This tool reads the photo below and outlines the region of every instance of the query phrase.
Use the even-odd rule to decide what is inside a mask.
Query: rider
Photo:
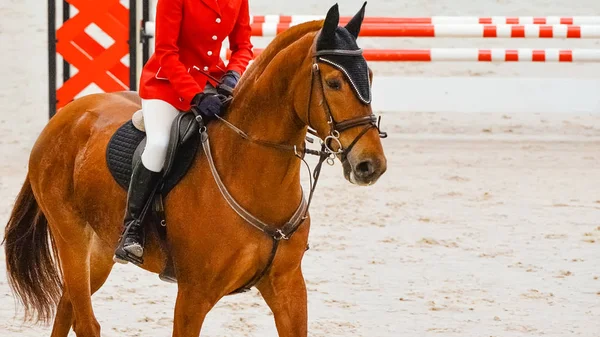
[[[126,214],[124,220],[125,228],[114,256],[115,261],[122,263],[133,262],[141,263],[143,254],[144,232],[139,216],[152,191],[160,179],[165,160],[172,122],[179,113],[187,111],[194,105],[202,115],[208,118],[221,113],[223,104],[223,96],[231,96],[234,87],[253,57],[248,0],[158,0],[156,16],[155,52],[145,65],[141,74],[139,95],[142,99],[142,108],[147,138],[147,142],[139,163],[134,167],[128,192]],[[229,47],[232,52],[229,63],[226,67],[220,57],[222,42],[227,36],[229,40]],[[220,78],[221,84],[215,82],[211,78]]]

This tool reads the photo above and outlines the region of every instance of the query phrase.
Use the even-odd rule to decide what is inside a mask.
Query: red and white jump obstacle
[[[595,39],[600,38],[600,25],[537,25],[533,24],[523,25],[503,25],[459,24],[388,24],[379,23],[375,24],[364,24],[359,35],[365,37],[422,37],[455,38],[542,38]],[[251,24],[252,36],[263,37],[272,37],[283,32],[293,26],[293,23],[255,23]],[[155,22],[146,22],[145,31],[148,36],[155,36]]]
[[[595,25],[600,24],[600,16],[583,16],[561,17],[557,16],[539,17],[526,16],[516,17],[497,16],[487,17],[465,16],[435,16],[431,17],[366,17],[363,24],[373,24],[377,23],[388,24],[540,24],[551,25],[555,24],[574,25],[581,25],[590,24]],[[259,15],[255,16],[251,16],[251,23],[294,23],[296,24],[309,21],[323,19],[325,16],[305,15],[294,15],[290,16],[282,15]],[[347,23],[352,17],[340,17],[341,24]]]
[[[504,113],[508,112],[525,113],[598,113],[600,109],[598,94],[600,90],[600,82],[593,78],[521,78],[476,77],[393,77],[380,76],[373,83],[374,110],[401,112],[445,112],[476,113],[487,112]],[[600,38],[600,16],[550,17],[479,17],[469,16],[461,17],[436,16],[432,17],[366,17],[361,32],[361,36],[431,37],[458,38],[498,38],[591,39]],[[526,49],[435,48],[414,50],[383,50],[365,49],[364,54],[369,61],[403,62],[433,62],[524,63],[528,62],[543,63],[571,63],[600,62],[600,49]],[[291,16],[268,15],[252,17],[253,36],[273,36],[293,25],[308,21],[322,19],[322,16]],[[345,24],[351,18],[342,16],[340,24]],[[223,50],[222,57],[227,58],[228,52]],[[259,55],[261,50],[255,48],[255,54]]]
[[[73,5],[63,8],[63,25],[59,27],[61,32],[70,31],[75,39],[57,39],[56,15],[58,10],[55,0],[48,0],[49,81],[49,104],[52,112],[59,105],[66,104],[71,98],[96,91],[86,83],[93,83],[102,90],[113,91],[99,85],[110,80],[121,90],[124,85],[135,91],[140,76],[139,71],[152,53],[156,0],[102,0],[113,6],[84,6],[85,1],[66,0]],[[590,78],[517,78],[460,76],[452,77],[378,76],[374,84],[374,110],[423,112],[440,111],[478,112],[482,111],[551,112],[600,112],[600,83],[594,75],[598,66],[588,65],[583,68]],[[431,17],[365,17],[361,36],[451,38],[485,38],[600,39],[600,16],[546,17],[518,17],[435,16]],[[517,49],[440,48],[410,50],[400,49],[365,49],[365,57],[371,61],[402,62],[437,62],[441,61],[493,63],[506,62],[600,62],[600,48],[587,43],[592,49]],[[323,16],[305,15],[261,15],[250,17],[254,36],[273,36],[293,25],[323,18]],[[57,56],[63,57],[62,77],[64,83],[72,83],[65,87],[58,78]],[[345,25],[351,17],[341,17],[340,24]],[[84,64],[94,64],[85,75]],[[95,22],[97,27],[88,31],[86,27]],[[225,59],[229,58],[227,50],[220,55]],[[65,88],[69,89],[70,97],[64,97]],[[77,8],[75,15],[70,15],[70,8]],[[71,68],[77,68],[77,74],[71,76]],[[83,65],[76,65],[78,59],[85,61]],[[122,59],[129,54],[129,64]],[[98,48],[105,43],[111,47]],[[255,48],[255,54],[259,55],[261,50]],[[505,97],[519,97],[513,101]],[[267,41],[256,41],[261,46]],[[107,15],[110,20],[100,20]],[[86,25],[78,25],[83,19]],[[77,36],[88,38],[81,41]],[[400,47],[403,41],[397,40]],[[129,10],[125,5],[129,1]],[[68,52],[62,47],[69,47]]]
[[[364,50],[364,55],[367,61],[394,62],[438,62],[442,61],[465,62],[530,62],[563,63],[579,63],[600,62],[600,49],[529,49],[525,48],[515,49],[497,49],[459,48],[433,48],[429,49],[400,49],[396,50],[374,49],[368,49]],[[223,49],[220,56],[225,59],[229,59],[231,53],[229,50]],[[256,58],[263,50],[263,49],[255,48],[254,52]]]
[[[361,30],[361,37],[470,38],[589,39],[600,39],[600,16],[580,16],[562,17],[558,16],[536,17],[523,16],[519,17],[493,16],[487,17],[465,16],[434,16],[432,17],[366,17]],[[459,62],[521,62],[600,63],[600,49],[491,49],[469,48],[434,48],[430,49],[365,49],[364,54],[368,61],[393,62],[438,62],[442,61]],[[320,19],[324,16],[306,15],[264,15],[262,16],[251,16],[252,35],[258,37],[271,37],[283,32],[293,26],[305,22]],[[155,29],[154,21],[147,21],[144,25],[144,33],[148,36],[153,37]],[[352,17],[340,17],[340,25],[347,23]],[[220,55],[225,59],[229,58],[229,50],[223,50]],[[254,55],[259,55],[262,50],[257,48]]]

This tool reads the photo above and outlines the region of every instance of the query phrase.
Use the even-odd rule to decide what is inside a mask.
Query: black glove
[[[204,118],[211,119],[216,115],[220,115],[223,111],[223,98],[221,95],[215,94],[198,93],[192,100],[191,104],[196,107],[198,111]]]
[[[233,91],[238,81],[241,76],[240,74],[234,71],[230,70],[225,73],[221,79],[221,84],[218,85],[217,90],[218,93],[227,97],[232,96]]]

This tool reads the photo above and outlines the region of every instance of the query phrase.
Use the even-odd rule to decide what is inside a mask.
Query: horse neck
[[[301,161],[292,152],[256,144],[244,139],[221,122],[216,124],[212,133],[213,154],[218,169],[224,182],[234,197],[251,212],[267,221],[282,223],[286,221],[298,205],[301,197],[300,172]],[[307,131],[294,112],[293,91],[289,89],[292,78],[286,78],[285,73],[292,77],[296,70],[279,68],[279,76],[262,72],[260,80],[241,88],[231,106],[226,117],[228,121],[248,134],[254,139],[280,144],[294,145],[301,149]]]

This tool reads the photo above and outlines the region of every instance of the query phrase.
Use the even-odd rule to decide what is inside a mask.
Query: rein
[[[308,213],[324,161],[333,166],[336,157],[340,157],[342,162],[347,161],[347,155],[358,141],[372,128],[376,128],[381,138],[387,137],[387,133],[380,131],[380,120],[373,114],[340,122],[336,122],[332,114],[326,96],[318,63],[320,55],[344,55],[351,56],[362,55],[362,50],[355,51],[335,50],[322,50],[314,53],[311,75],[310,93],[308,98],[307,113],[309,127],[308,132],[313,135],[319,137],[318,133],[311,129],[310,116],[312,99],[315,79],[319,83],[324,102],[324,107],[330,130],[328,135],[321,143],[321,151],[313,150],[306,147],[306,142],[313,143],[312,139],[307,137],[304,147],[300,148],[296,145],[280,144],[256,139],[223,118],[216,114],[216,118],[242,138],[248,141],[262,146],[293,153],[296,157],[303,161],[309,171],[310,185],[310,191],[308,201],[306,199],[303,191],[301,201],[293,215],[281,228],[264,222],[250,213],[234,199],[221,179],[213,159],[206,125],[199,111],[193,106],[191,110],[200,127],[202,148],[206,155],[212,175],[223,197],[232,209],[243,219],[252,226],[266,234],[272,239],[272,249],[268,260],[264,268],[242,287],[232,293],[240,293],[248,291],[257,284],[270,269],[273,263],[279,244],[281,240],[289,240],[299,227],[308,217]],[[344,149],[339,138],[342,132],[360,126],[365,126],[348,147]],[[304,158],[306,154],[319,156],[318,162],[312,171]],[[332,148],[335,141],[337,149]]]
[[[232,130],[244,139],[255,144],[280,150],[294,152],[295,155],[299,157],[303,156],[305,154],[320,156],[323,152],[310,149],[305,147],[300,149],[295,145],[291,145],[275,143],[253,138],[242,130],[237,127],[230,122],[220,116],[216,115],[214,116],[225,124],[228,128]],[[312,143],[312,139],[306,141],[308,141]]]

